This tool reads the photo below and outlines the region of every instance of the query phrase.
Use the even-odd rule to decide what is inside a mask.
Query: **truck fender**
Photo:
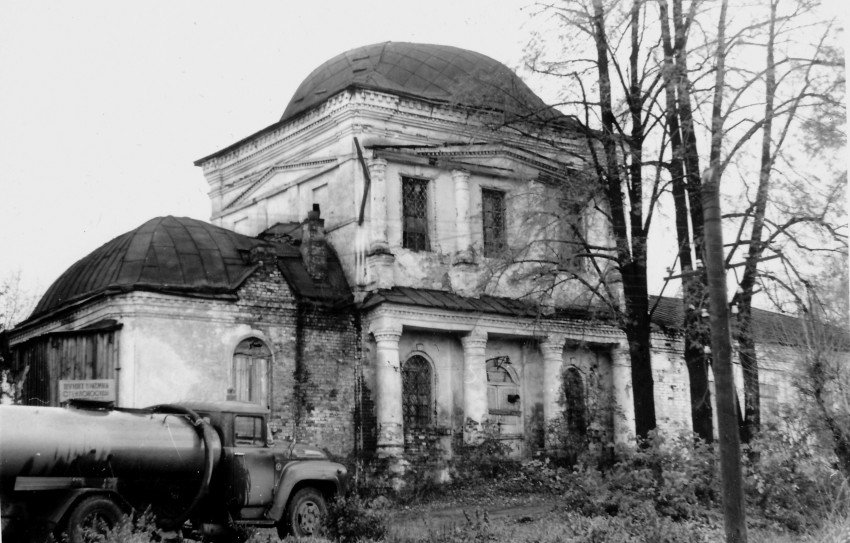
[[[298,461],[291,463],[284,467],[280,480],[280,484],[275,494],[272,505],[265,513],[266,518],[278,521],[282,518],[288,501],[295,487],[301,483],[307,481],[314,484],[317,488],[322,489],[333,486],[334,492],[340,492],[339,472],[336,464],[307,460],[309,461]]]
[[[87,497],[96,496],[101,496],[108,497],[113,501],[128,515],[133,509],[117,492],[101,489],[81,488],[79,489],[74,489],[59,493],[46,493],[46,495],[39,496],[39,503],[43,514],[38,517],[53,528],[59,525],[76,504]]]

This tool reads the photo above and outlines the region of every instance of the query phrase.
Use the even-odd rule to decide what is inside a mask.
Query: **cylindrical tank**
[[[6,485],[15,477],[126,477],[187,476],[200,475],[204,468],[205,446],[197,431],[184,416],[173,414],[76,408],[64,408],[21,406],[0,406],[0,477]],[[221,453],[221,443],[215,434],[212,448],[216,465]]]

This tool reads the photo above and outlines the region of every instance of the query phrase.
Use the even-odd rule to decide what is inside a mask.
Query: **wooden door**
[[[509,444],[513,450],[519,451],[520,442],[523,437],[522,402],[520,395],[520,385],[518,377],[514,369],[510,365],[509,357],[498,357],[487,361],[488,401],[489,419],[497,425],[501,439],[518,442]]]

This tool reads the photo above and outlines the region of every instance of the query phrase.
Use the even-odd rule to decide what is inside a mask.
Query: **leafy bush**
[[[103,534],[90,529],[83,534],[85,540],[98,543],[149,543],[153,541],[159,541],[161,538],[152,514],[146,513],[141,515],[135,520],[130,516],[125,515],[119,523],[107,531]]]
[[[690,436],[682,435],[668,440],[656,432],[641,448],[622,447],[618,451],[618,461],[610,468],[604,471],[599,469],[596,462],[577,464],[570,473],[557,473],[558,483],[563,490],[565,502],[574,510],[590,516],[627,514],[650,503],[660,515],[675,520],[700,518],[704,511],[719,503],[719,491],[714,452],[710,446],[692,440]]]
[[[455,459],[452,466],[453,480],[460,484],[468,484],[483,480],[489,480],[515,473],[521,464],[510,457],[510,448],[500,437],[498,427],[491,423],[485,423],[481,433],[481,440],[477,443],[464,446],[461,453]]]
[[[378,541],[383,539],[387,532],[388,517],[383,507],[384,503],[367,502],[355,494],[344,497],[339,497],[328,505],[327,525],[328,535],[341,543],[355,543],[363,541]]]
[[[748,507],[765,517],[795,532],[800,532],[818,524],[820,520],[827,517],[836,504],[847,507],[846,482],[824,451],[813,446],[811,436],[797,428],[779,430],[767,426],[748,447],[745,463],[745,488],[748,499]]]

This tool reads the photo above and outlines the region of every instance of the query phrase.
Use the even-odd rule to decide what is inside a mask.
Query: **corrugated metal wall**
[[[16,370],[20,372],[29,367],[22,394],[22,402],[26,405],[58,405],[58,381],[65,379],[73,380],[92,379],[116,379],[116,369],[119,365],[119,341],[120,325],[114,325],[106,328],[90,329],[68,332],[58,332],[35,338],[13,348]]]

